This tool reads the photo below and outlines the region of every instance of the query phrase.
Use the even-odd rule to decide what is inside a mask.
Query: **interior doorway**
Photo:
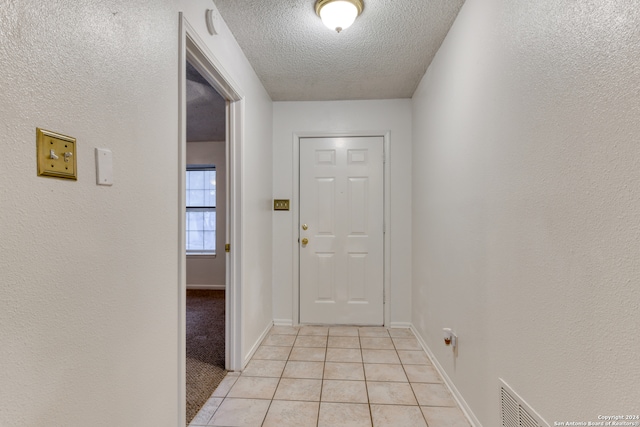
[[[186,216],[185,220],[186,262],[186,423],[190,422],[209,398],[226,374],[225,322],[226,259],[224,250],[226,239],[226,180],[226,146],[226,108],[227,100],[223,98],[187,59],[186,66],[186,167],[185,192]]]
[[[240,288],[242,267],[240,206],[241,198],[241,158],[244,100],[230,76],[226,73],[184,16],[180,13],[180,44],[179,113],[178,188],[178,259],[179,263],[178,280],[178,329],[179,337],[178,371],[179,385],[178,396],[179,414],[178,425],[185,426],[186,400],[187,284],[187,235],[192,230],[187,230],[187,149],[188,141],[187,98],[197,98],[203,96],[201,92],[209,85],[224,102],[224,162],[217,161],[191,164],[209,179],[215,181],[216,204],[200,206],[204,210],[208,209],[210,222],[212,208],[215,212],[215,233],[218,237],[213,244],[199,243],[195,245],[203,256],[219,260],[224,264],[224,283],[192,283],[200,285],[224,292],[224,368],[228,371],[236,371],[242,368],[241,345],[242,341],[241,312],[242,305]],[[224,224],[222,230],[218,221],[221,210],[219,203],[221,184],[224,188]],[[194,188],[205,193],[213,188]],[[199,84],[188,83],[188,71],[192,80]],[[188,90],[190,84],[195,90]]]

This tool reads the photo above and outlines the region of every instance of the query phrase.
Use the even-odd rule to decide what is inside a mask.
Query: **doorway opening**
[[[194,415],[192,410],[187,411],[187,367],[193,368],[216,359],[217,368],[223,372],[239,370],[242,366],[241,351],[241,250],[240,206],[241,196],[241,156],[244,101],[228,74],[222,68],[184,16],[180,13],[180,32],[179,127],[178,174],[179,209],[178,213],[179,295],[178,326],[179,337],[178,371],[179,385],[178,396],[179,414],[178,425],[184,426],[187,416]],[[188,335],[187,326],[192,319],[187,318],[188,294],[209,293],[218,296],[217,320],[219,327],[213,332],[219,344],[214,348],[202,347],[207,354],[194,357],[188,362],[187,345],[208,340],[211,330],[206,328]],[[211,308],[211,302],[201,305],[199,313],[194,312],[195,317],[204,316],[205,323],[212,321],[210,314],[201,314]]]
[[[186,177],[185,182],[186,216],[185,226],[186,256],[186,423],[190,422],[215,390],[226,374],[225,329],[225,304],[226,268],[224,247],[226,242],[226,101],[187,59],[186,64]]]

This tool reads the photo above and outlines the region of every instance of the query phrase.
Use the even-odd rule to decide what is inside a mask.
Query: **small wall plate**
[[[37,138],[36,142],[37,148],[37,154],[38,176],[47,176],[68,179],[77,180],[77,167],[76,144],[76,139],[71,137],[42,129],[37,128]]]
[[[289,199],[274,199],[274,210],[280,210],[289,211]]]

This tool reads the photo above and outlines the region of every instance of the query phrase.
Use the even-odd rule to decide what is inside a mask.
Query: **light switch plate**
[[[46,176],[77,180],[77,169],[76,140],[75,138],[38,128],[36,138],[37,152],[38,176]]]
[[[113,162],[112,153],[110,150],[102,148],[95,148],[96,164],[96,184],[109,186],[113,185]]]
[[[280,210],[289,211],[290,209],[290,203],[289,199],[274,199],[274,210]]]

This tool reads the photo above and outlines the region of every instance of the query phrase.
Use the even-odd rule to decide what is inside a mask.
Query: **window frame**
[[[216,172],[216,182],[217,180],[217,171],[215,165],[211,164],[187,164],[185,178],[185,195],[186,193],[185,202],[185,252],[188,257],[198,256],[199,257],[215,257],[217,250],[216,240],[217,238],[217,223],[215,229],[213,230],[214,246],[214,250],[189,250],[187,245],[189,232],[188,225],[188,213],[191,211],[216,212],[216,223],[217,221],[217,212],[216,208],[217,204],[217,187],[216,190],[216,195],[213,205],[195,206],[190,206],[187,201],[190,188],[187,183],[189,182],[188,176],[189,172],[198,171],[212,171]]]

